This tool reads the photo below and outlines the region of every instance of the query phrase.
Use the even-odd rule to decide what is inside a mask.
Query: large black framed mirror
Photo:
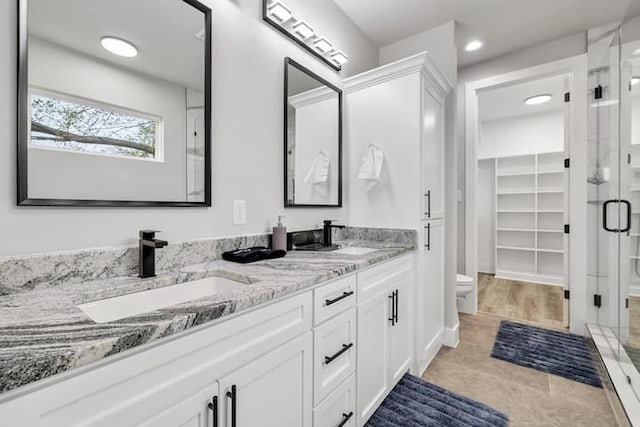
[[[342,207],[342,90],[317,75],[291,58],[285,58],[284,87],[284,207]]]
[[[211,206],[211,9],[195,0],[17,0],[19,25],[18,54],[18,150],[17,203],[21,206],[77,206],[196,207]]]

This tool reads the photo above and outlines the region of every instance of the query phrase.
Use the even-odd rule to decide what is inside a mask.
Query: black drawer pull
[[[325,300],[325,306],[329,306],[334,304],[354,294],[354,291],[345,291],[342,295],[334,299],[329,299]]]
[[[344,414],[343,412],[343,420],[336,426],[338,427],[342,427],[347,424],[348,421],[353,417],[354,413],[353,411],[352,411],[347,414]]]
[[[231,399],[231,427],[236,427],[237,425],[237,389],[236,385],[232,385],[231,390],[232,391],[227,391],[226,394],[227,398]]]
[[[325,365],[327,365],[331,363],[338,358],[343,354],[349,350],[355,344],[352,343],[348,344],[343,344],[342,349],[332,356],[325,356]]]
[[[208,403],[208,407],[212,412],[212,417],[213,421],[212,423],[213,427],[218,427],[218,416],[219,418],[218,411],[218,396],[213,396],[212,401]]]

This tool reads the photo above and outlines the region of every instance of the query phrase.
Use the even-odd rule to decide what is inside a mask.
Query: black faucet
[[[332,224],[332,220],[324,220],[323,235],[323,243],[325,247],[330,247],[333,245],[332,242],[332,229],[335,228],[341,229],[346,227],[343,225],[336,225]]]
[[[142,278],[155,277],[155,249],[164,247],[168,245],[167,241],[156,239],[155,234],[160,231],[150,230],[142,230],[138,233],[140,237],[139,242],[139,277]]]

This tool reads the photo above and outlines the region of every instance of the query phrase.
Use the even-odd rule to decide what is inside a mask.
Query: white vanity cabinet
[[[388,393],[410,368],[413,360],[412,356],[413,348],[412,342],[413,330],[412,296],[414,275],[413,256],[409,255],[362,272],[358,276],[357,337],[358,354],[357,365],[357,420],[359,426],[363,426],[382,402]]]
[[[109,358],[103,361],[24,388],[21,396],[0,404],[0,424],[4,427],[89,427],[253,427],[257,426],[310,427],[362,426],[412,363],[411,296],[413,285],[413,255],[405,255],[258,308],[224,319],[209,326],[203,325],[181,335]]]

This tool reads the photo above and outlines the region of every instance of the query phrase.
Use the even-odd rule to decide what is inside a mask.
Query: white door
[[[392,301],[390,289],[386,288],[369,299],[358,307],[357,322],[357,403],[358,425],[363,425],[375,411],[384,398],[389,385],[389,362],[388,353],[391,306]]]
[[[312,427],[312,354],[313,342],[312,333],[308,332],[225,377],[219,380],[221,396],[221,426],[236,427],[276,426],[281,427]]]
[[[210,427],[219,425],[215,419],[219,414],[220,401],[218,389],[218,384],[215,380],[212,385],[192,394],[187,398],[178,401],[171,405],[163,411],[151,417],[146,421],[138,425],[140,427]],[[114,419],[112,425],[128,425],[126,418],[121,420]],[[141,411],[145,408],[137,408]]]
[[[392,320],[389,326],[389,366],[390,384],[395,385],[410,368],[412,361],[412,335],[413,331],[412,324],[413,319],[411,307],[413,303],[412,294],[412,280],[413,270],[409,268],[406,272],[399,277],[397,283],[393,285],[392,291],[395,295],[392,299],[391,316]]]
[[[422,309],[417,323],[420,360],[419,366],[421,367],[434,356],[438,347],[437,338],[444,325],[444,221],[431,221],[424,224],[424,235],[422,271],[420,278],[422,288],[420,294]]]
[[[423,96],[422,168],[423,180],[423,220],[443,219],[444,213],[444,172],[443,168],[444,160],[444,128],[443,107],[439,102],[432,98],[428,92],[424,91]]]

